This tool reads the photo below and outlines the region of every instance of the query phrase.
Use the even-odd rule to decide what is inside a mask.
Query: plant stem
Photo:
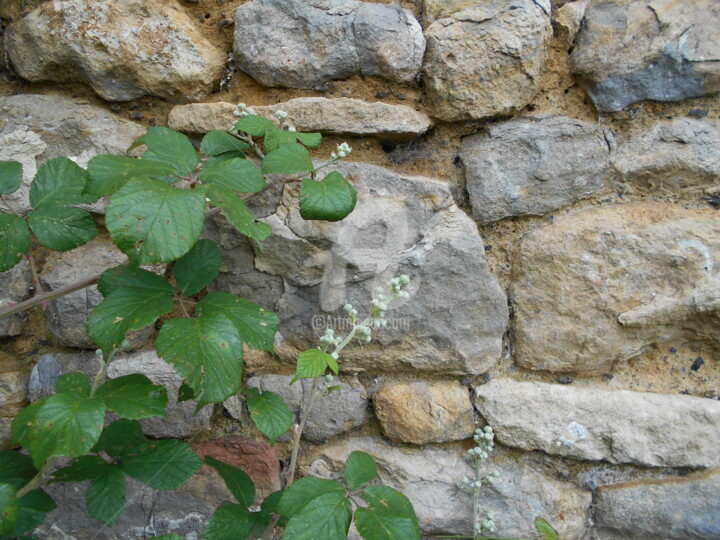
[[[100,279],[101,275],[97,275],[92,277],[65,287],[46,293],[41,294],[20,303],[0,309],[0,319],[8,317],[25,310],[32,308],[45,302],[50,301],[63,296],[98,283]]]
[[[48,471],[54,464],[58,458],[56,457],[52,457],[45,462],[45,464],[35,477],[34,477],[24,486],[16,493],[16,498],[19,499],[20,498],[29,492],[39,488],[45,483],[44,478]]]
[[[318,395],[317,386],[320,379],[320,375],[314,379],[312,387],[310,400],[301,417],[300,423],[293,440],[293,444],[291,458],[286,485],[286,488],[292,484],[294,480],[295,470],[298,456],[301,437],[307,420]]]

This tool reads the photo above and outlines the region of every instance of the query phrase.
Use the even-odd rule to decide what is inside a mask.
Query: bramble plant
[[[0,450],[0,538],[26,538],[56,505],[42,487],[52,483],[90,481],[86,494],[87,513],[110,526],[122,515],[126,504],[126,475],[160,491],[181,487],[204,463],[219,472],[236,501],[223,503],[211,517],[203,538],[213,540],[274,537],[282,529],[283,539],[346,539],[352,518],[365,539],[420,539],[417,517],[407,497],[389,487],[372,484],[378,471],[371,455],[355,451],[348,456],[344,471],[344,482],[310,477],[294,480],[303,429],[316,398],[337,388],[326,385],[339,372],[340,352],[353,341],[370,342],[373,328],[384,328],[387,305],[395,298],[406,298],[407,275],[396,278],[373,300],[369,315],[360,322],[355,307],[344,306],[353,327],[344,339],[327,329],[319,347],[299,354],[294,381],[313,378],[312,398],[294,427],[290,409],[277,394],[242,388],[243,346],[271,352],[279,322],[277,315],[250,301],[222,291],[196,296],[219,275],[222,253],[213,240],[200,238],[206,218],[221,212],[233,226],[261,249],[272,228],[256,219],[245,201],[273,187],[265,175],[276,175],[274,182],[300,183],[299,206],[303,219],[339,221],[355,208],[357,191],[337,170],[320,179],[317,172],[349,156],[351,148],[341,143],[326,164],[315,167],[308,149],[318,149],[323,138],[317,133],[301,133],[286,125],[287,114],[278,110],[275,123],[240,103],[230,132],[212,131],[203,137],[198,153],[188,137],[164,127],[152,127],[129,148],[146,147],[141,158],[102,154],[89,161],[87,171],[65,157],[52,158],[39,167],[29,191],[31,210],[27,215],[16,214],[4,196],[17,191],[22,182],[22,165],[16,162],[0,162],[0,199],[10,212],[0,212],[0,271],[7,271],[25,257],[31,267],[36,289],[34,298],[0,310],[0,319],[96,283],[104,298],[88,317],[86,332],[97,346],[98,373],[91,381],[82,373],[65,373],[56,381],[56,393],[31,404],[19,413],[12,425],[13,443],[28,451]],[[197,409],[239,394],[246,402],[253,423],[272,443],[292,428],[293,438],[285,488],[268,496],[257,511],[250,510],[256,498],[253,481],[242,470],[208,456],[202,461],[186,442],[175,439],[151,440],[144,436],[139,419],[166,415],[167,389],[138,373],[105,380],[106,371],[116,354],[130,347],[125,334],[154,324],[163,318],[155,344],[157,352],[183,379],[178,400],[197,399]],[[32,236],[45,248],[63,252],[85,244],[99,233],[92,215],[77,205],[93,203],[108,197],[104,224],[114,244],[128,256],[129,263],[67,287],[47,293],[42,290],[30,248]],[[173,263],[164,276],[140,267],[157,263]],[[108,411],[120,417],[105,428]],[[260,168],[245,155],[251,151],[260,159]],[[184,316],[164,318],[177,310]]]

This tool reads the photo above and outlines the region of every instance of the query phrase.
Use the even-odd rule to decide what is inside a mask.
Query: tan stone
[[[465,439],[471,437],[474,429],[472,406],[467,388],[454,381],[449,382],[417,382],[393,384],[383,387],[373,398],[374,409],[380,421],[383,432],[390,439],[399,442],[408,442],[420,445],[430,443]]]
[[[27,377],[22,374],[22,366],[18,360],[11,356],[4,353],[0,352],[0,410],[7,405],[21,404],[27,400]]]
[[[371,103],[349,98],[299,98],[269,106],[252,106],[256,113],[272,120],[277,110],[282,110],[288,113],[288,124],[303,132],[319,132],[329,134],[348,134],[358,136],[375,135],[388,139],[404,140],[413,138],[429,130],[433,123],[428,116],[408,106],[400,105],[392,105],[380,102]],[[182,105],[174,107],[169,115],[168,124],[172,129],[189,133],[206,133],[212,130],[227,130],[236,119],[232,114],[237,105],[219,102]]]
[[[552,225],[532,231],[525,236],[515,256],[510,294],[515,308],[515,358],[520,365],[532,369],[581,373],[605,373],[654,346],[676,340],[682,342],[701,342],[720,348],[718,329],[720,310],[720,221],[715,209],[687,210],[663,203],[634,203],[592,209],[561,217]]]
[[[474,5],[478,0],[424,0],[423,11],[423,18],[425,23],[429,24],[440,18],[446,17],[459,10]]]

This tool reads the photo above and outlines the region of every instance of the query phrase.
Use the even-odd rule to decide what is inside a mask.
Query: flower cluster
[[[331,161],[336,162],[341,160],[349,156],[352,151],[352,149],[347,143],[343,143],[337,146],[336,151],[331,153]]]
[[[284,111],[278,109],[275,113],[275,117],[282,123],[288,118],[288,113]]]
[[[236,109],[233,113],[234,116],[240,118],[245,117],[251,115],[256,115],[256,111],[253,108],[249,107],[244,103],[238,103]]]
[[[473,438],[477,445],[469,450],[466,455],[466,459],[472,464],[475,470],[475,480],[464,477],[456,483],[457,487],[464,491],[477,495],[484,482],[493,485],[499,476],[499,471],[493,471],[486,474],[484,478],[481,478],[481,469],[494,447],[494,433],[491,426],[484,426],[486,427],[476,429]],[[483,529],[493,532],[497,529],[494,522],[494,513],[490,510],[483,516],[481,508],[476,503],[475,508],[474,530],[478,535]]]

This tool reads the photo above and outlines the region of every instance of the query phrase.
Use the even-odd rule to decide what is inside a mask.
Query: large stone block
[[[677,101],[720,91],[720,37],[716,31],[720,21],[720,5],[714,0],[697,0],[690,2],[679,0],[615,0],[604,2],[593,2],[586,12],[571,58],[572,68],[598,109],[604,112],[618,111],[633,103],[644,100],[665,101]]]
[[[718,271],[720,264],[720,221],[713,209],[687,210],[663,203],[635,203],[597,208],[564,216],[548,226],[531,231],[523,239],[515,256],[510,294],[515,307],[515,359],[521,365],[531,369],[585,373],[605,373],[654,346],[671,341],[702,342],[716,348],[720,345],[718,334],[720,295]]]
[[[26,259],[22,259],[19,263],[9,270],[4,272],[0,272],[0,307],[8,307],[24,300],[31,296],[31,289],[33,281],[30,265]],[[20,334],[27,321],[27,317],[25,313],[19,313],[6,318],[0,319],[0,337],[16,336]]]
[[[599,390],[570,386],[499,379],[476,387],[476,407],[493,428],[499,441],[503,444],[528,450],[539,449],[551,454],[586,460],[602,460],[614,463],[632,463],[646,466],[707,468],[720,465],[720,455],[715,448],[720,434],[720,401],[681,395]]]
[[[160,2],[147,2],[143,0],[68,0],[47,2],[9,26],[4,42],[9,56],[19,74],[28,81],[86,82],[104,99],[111,101],[129,101],[148,94],[179,101],[197,100],[208,94],[223,75],[226,63],[225,53],[215,48],[198,32],[190,19],[175,0]]]

